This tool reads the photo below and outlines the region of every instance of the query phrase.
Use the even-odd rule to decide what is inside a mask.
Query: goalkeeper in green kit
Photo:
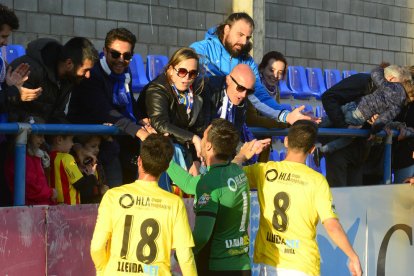
[[[248,226],[249,222],[250,202],[249,185],[245,173],[237,164],[231,162],[236,153],[236,149],[239,142],[239,135],[232,123],[223,119],[215,119],[205,131],[201,144],[201,154],[207,166],[207,170],[205,174],[194,177],[172,161],[167,172],[171,178],[185,193],[195,195],[195,201],[194,206],[196,218],[193,234],[195,244],[194,253],[196,260],[198,275],[224,275],[228,276],[237,275],[251,275],[250,261],[248,253],[249,245]]]

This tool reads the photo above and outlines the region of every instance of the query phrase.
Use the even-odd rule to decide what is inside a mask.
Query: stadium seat
[[[326,88],[322,72],[323,71],[319,68],[306,68],[306,74],[308,82],[309,87],[316,99],[320,99],[321,95],[326,91]]]
[[[328,89],[330,88],[337,83],[342,80],[341,72],[339,70],[335,69],[325,69],[325,80],[326,88]]]
[[[146,71],[148,80],[151,81],[153,80],[161,73],[168,62],[168,58],[167,56],[159,55],[148,55],[147,58],[147,64]]]
[[[270,152],[269,161],[280,161],[280,157],[278,152],[277,151],[277,150],[272,149]]]
[[[322,117],[326,116],[326,113],[323,107],[324,106],[316,106],[315,109],[315,117],[321,118]]]
[[[305,113],[311,112],[314,116],[315,114],[315,113],[313,109],[312,105],[308,104],[304,104],[305,107],[303,111],[301,112],[307,112]],[[294,106],[295,109],[301,106],[303,104],[298,104]]]
[[[145,68],[142,57],[138,54],[134,54],[129,66],[130,68],[132,83],[132,92],[135,93],[140,93],[143,87],[149,82],[146,75]]]
[[[16,44],[14,45],[8,45],[2,48],[2,56],[5,57],[5,61],[10,64],[13,60],[21,56],[25,55],[25,48],[21,45]],[[4,52],[5,50],[5,54]]]
[[[282,99],[286,99],[291,97],[292,95],[293,97],[293,91],[289,89],[287,85],[286,80],[279,80],[280,98]]]
[[[341,73],[343,74],[343,79],[344,79],[350,76],[358,73],[357,71],[353,70],[345,70]]]
[[[288,81],[290,88],[293,91],[294,95],[293,93],[294,98],[299,99],[307,99],[314,95],[313,94],[308,85],[308,84],[304,67],[300,66],[289,66],[288,69]]]

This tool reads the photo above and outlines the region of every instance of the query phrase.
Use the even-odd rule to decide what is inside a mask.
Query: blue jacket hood
[[[215,38],[219,39],[218,38],[215,32],[216,32],[217,27],[216,26],[214,27],[209,28],[205,34],[205,39],[210,39]]]

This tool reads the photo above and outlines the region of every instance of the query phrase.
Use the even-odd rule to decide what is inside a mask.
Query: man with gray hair
[[[331,187],[356,186],[363,185],[363,164],[366,163],[370,150],[370,142],[364,137],[358,138],[357,136],[352,143],[345,147],[336,151],[324,154],[326,158],[326,177]],[[380,86],[372,78],[370,74],[363,73],[359,73],[344,79],[326,91],[322,96],[322,101],[323,107],[332,124],[331,127],[340,128],[353,128],[353,126],[346,122],[344,113],[342,111],[342,106],[350,102],[356,102],[365,97],[374,93]],[[318,148],[314,153],[314,160],[317,161],[320,159],[320,151]],[[376,68],[376,71],[381,73],[382,69],[390,64],[381,64],[381,68]],[[395,81],[395,79],[388,79],[389,75],[385,75],[386,83],[390,85],[389,81]],[[372,157],[369,157],[369,164],[373,162]],[[385,99],[383,104],[389,103]],[[390,92],[389,96],[393,95]],[[328,142],[325,139],[324,143]]]
[[[374,115],[379,115],[371,127],[371,134],[373,135],[382,130],[385,125],[393,120],[400,112],[403,105],[414,100],[414,87],[412,81],[411,75],[408,69],[397,65],[390,65],[384,68],[380,66],[373,69],[371,74],[371,78],[377,88],[373,93],[362,97],[358,100],[344,104],[341,109],[345,117],[345,122],[349,124],[352,128],[360,128],[366,122],[371,119]],[[344,137],[333,141],[321,147],[321,152],[325,153],[335,151],[348,145],[352,142],[352,138]],[[331,125],[329,117],[325,117],[320,126],[321,127],[328,127]]]

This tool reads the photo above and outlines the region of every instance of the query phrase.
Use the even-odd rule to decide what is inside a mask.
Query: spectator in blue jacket
[[[202,58],[201,62],[205,69],[207,76],[223,76],[228,75],[235,66],[241,63],[246,64],[251,67],[256,77],[255,89],[255,93],[248,97],[251,103],[264,115],[282,122],[287,122],[291,124],[300,119],[311,119],[311,117],[305,116],[300,112],[304,109],[304,105],[290,112],[282,108],[268,93],[266,89],[260,81],[258,67],[249,53],[252,47],[251,39],[254,27],[254,20],[246,13],[233,13],[219,26],[209,29],[204,40],[196,42],[191,45]]]

